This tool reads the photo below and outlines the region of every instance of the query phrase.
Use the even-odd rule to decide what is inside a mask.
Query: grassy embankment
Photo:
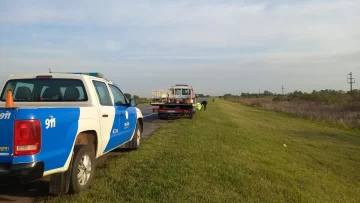
[[[42,199],[46,202],[176,202],[247,202],[251,201],[270,202],[360,202],[360,136],[358,131],[347,131],[325,125],[317,124],[303,119],[293,118],[274,112],[248,107],[243,105],[221,100],[209,103],[207,112],[198,112],[193,120],[187,119],[174,121],[158,130],[153,136],[143,140],[142,147],[139,151],[119,154],[97,169],[96,177],[91,189],[79,195],[71,196],[64,196]]]
[[[334,93],[322,94],[316,93],[314,94],[307,94],[286,96],[251,98],[242,98],[232,97],[224,98],[227,100],[251,106],[285,113],[313,120],[320,121],[348,128],[355,128],[360,129],[360,93],[353,94],[352,96],[348,94]]]

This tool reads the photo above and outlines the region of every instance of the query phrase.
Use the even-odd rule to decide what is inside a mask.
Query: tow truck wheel
[[[89,188],[94,178],[95,172],[95,155],[94,150],[92,145],[77,145],[74,149],[74,157],[72,166],[71,170],[70,185],[70,190],[69,192],[73,194],[82,192],[83,191]]]

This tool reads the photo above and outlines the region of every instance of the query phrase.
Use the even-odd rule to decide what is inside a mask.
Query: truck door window
[[[102,106],[113,106],[112,101],[111,103],[111,98],[107,87],[105,83],[104,82],[94,81],[93,82],[93,83],[95,87],[98,97],[99,101]]]
[[[127,104],[126,100],[127,101],[125,97],[121,91],[116,87],[112,85],[109,85],[111,91],[114,97],[115,106],[116,105],[125,105]]]

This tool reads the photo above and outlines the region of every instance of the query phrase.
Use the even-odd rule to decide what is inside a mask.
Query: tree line
[[[283,95],[284,94],[279,94],[271,92],[267,90],[261,93],[248,93],[250,92],[244,93],[244,92],[239,95],[236,95],[228,93],[223,95],[222,97],[226,98],[227,97],[233,97],[252,98],[257,98],[271,96],[287,96],[302,95],[321,94],[343,95],[345,95],[346,94],[355,96],[360,94],[360,90],[356,89],[351,91],[345,92],[347,91],[339,90],[326,89],[324,90],[320,90],[318,91],[314,90],[310,93],[305,92],[296,90]]]

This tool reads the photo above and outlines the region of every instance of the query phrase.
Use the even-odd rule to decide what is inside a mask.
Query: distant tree
[[[124,93],[124,94],[127,99],[131,99],[131,94],[129,93]]]
[[[272,92],[265,90],[263,94],[265,96],[270,96],[274,95]]]
[[[298,95],[302,95],[304,93],[301,91],[296,90],[291,94]]]
[[[136,101],[137,100],[140,98],[138,95],[133,95],[133,97]]]

